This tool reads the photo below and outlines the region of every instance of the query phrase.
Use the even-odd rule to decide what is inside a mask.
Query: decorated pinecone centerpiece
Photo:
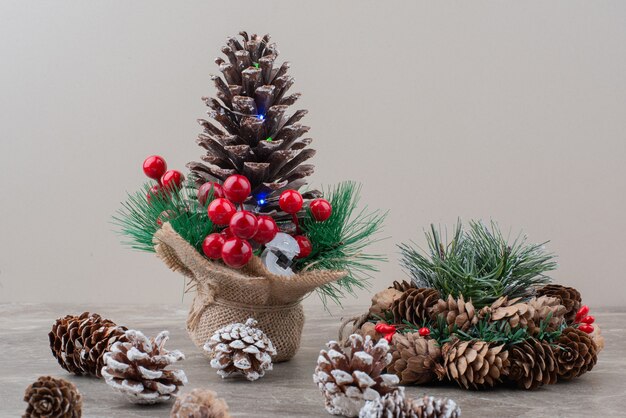
[[[304,320],[301,299],[316,289],[322,298],[337,300],[348,291],[363,286],[363,275],[373,270],[372,262],[382,258],[366,252],[366,247],[381,226],[384,216],[377,212],[357,211],[359,186],[347,181],[322,192],[303,189],[314,167],[307,162],[316,152],[309,147],[313,139],[302,136],[310,129],[299,123],[307,111],[290,109],[300,95],[289,93],[294,80],[288,73],[289,63],[277,64],[278,50],[267,35],[259,36],[241,32],[241,39],[229,38],[222,50],[224,57],[215,60],[223,76],[212,76],[217,92],[216,97],[203,99],[209,109],[207,119],[199,121],[203,131],[196,141],[206,151],[199,162],[190,162],[187,180],[181,171],[169,169],[163,157],[152,155],[143,162],[144,173],[154,181],[144,186],[143,190],[129,197],[115,219],[134,248],[156,253],[168,267],[183,274],[195,296],[187,321],[187,329],[196,346],[202,347],[215,331],[231,323],[244,323],[251,315],[275,345],[277,352],[272,359],[277,362],[290,359],[299,347]]]
[[[449,242],[442,241],[440,232],[433,226],[427,235],[428,251],[419,250],[410,245],[401,245],[402,263],[411,276],[412,285],[395,282],[387,289],[376,294],[368,312],[351,320],[354,324],[353,331],[386,339],[391,343],[392,361],[387,370],[397,374],[403,384],[426,384],[432,381],[451,381],[466,389],[483,389],[509,382],[522,389],[532,389],[577,377],[593,368],[604,341],[587,306],[583,305],[579,292],[572,288],[550,283],[547,273],[556,267],[552,254],[546,252],[543,244],[528,244],[522,236],[510,243],[506,240],[495,223],[470,222],[467,228],[459,221]],[[345,340],[342,327],[339,338]]]

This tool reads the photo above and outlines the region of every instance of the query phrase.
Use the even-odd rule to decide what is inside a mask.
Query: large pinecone
[[[539,296],[547,296],[559,298],[561,305],[565,306],[566,310],[565,314],[565,318],[568,324],[570,324],[574,321],[577,311],[580,309],[582,300],[579,291],[574,288],[555,284],[550,284],[536,290]]]
[[[179,387],[187,383],[187,377],[182,369],[166,370],[167,366],[184,359],[183,353],[177,350],[171,351],[166,350],[164,346],[169,337],[168,331],[162,331],[155,339],[148,339],[141,331],[129,330],[125,333],[127,341],[118,341],[112,345],[109,352],[105,353],[102,374],[108,384],[126,396],[131,402],[141,404],[152,404],[169,400],[178,393]]]
[[[178,396],[174,404],[170,413],[170,418],[230,418],[229,408],[225,400],[217,397],[216,393],[208,389],[201,388],[197,388],[186,394]]]
[[[560,380],[569,380],[591,370],[597,362],[597,348],[593,340],[588,334],[573,327],[567,327],[562,333],[557,342],[558,348],[555,352],[558,365],[558,374]]]
[[[432,320],[436,322],[441,315],[448,325],[449,332],[453,332],[455,328],[462,331],[467,331],[470,327],[478,322],[478,315],[471,301],[465,301],[461,294],[457,300],[450,294],[446,300],[440,299],[430,308],[429,313]]]
[[[533,338],[512,346],[509,350],[510,369],[508,378],[516,383],[519,387],[527,389],[535,389],[540,386],[546,384],[553,384],[557,382],[558,367],[554,351],[548,342],[538,340]]]
[[[388,369],[399,377],[401,385],[424,384],[433,380],[436,376],[435,367],[442,362],[441,351],[436,340],[423,338],[418,333],[400,334],[398,333],[393,336],[392,347],[392,361]]]
[[[394,322],[399,324],[406,320],[410,323],[416,325],[420,325],[429,318],[429,309],[435,305],[440,298],[440,294],[436,289],[430,288],[408,288],[399,298],[392,303],[391,308],[394,318]]]
[[[222,181],[233,174],[241,174],[247,177],[251,183],[253,197],[263,197],[267,203],[264,210],[275,209],[280,192],[286,189],[297,189],[306,184],[306,177],[313,173],[315,166],[303,163],[314,155],[316,151],[306,147],[312,142],[310,138],[301,138],[310,128],[297,123],[307,114],[306,110],[300,110],[288,115],[289,106],[296,102],[300,93],[286,95],[295,80],[287,74],[289,63],[285,62],[279,67],[274,66],[279,52],[275,44],[269,42],[270,36],[249,35],[245,32],[240,32],[243,42],[234,37],[230,38],[222,50],[227,59],[217,58],[216,62],[224,78],[213,75],[212,79],[217,89],[217,98],[202,98],[209,108],[208,115],[212,121],[198,120],[204,129],[197,141],[199,145],[207,150],[202,159],[205,163],[190,162],[187,167],[198,177],[200,183],[207,181]],[[309,192],[302,196],[306,198],[318,196],[320,192]]]
[[[63,379],[57,379],[50,376],[43,376],[27,387],[25,391],[24,400],[28,405],[25,413],[22,417],[27,418],[53,417],[56,418],[80,418],[82,414],[82,397],[74,384]]]
[[[443,365],[437,367],[438,376],[442,379],[446,377],[457,382],[461,386],[467,389],[471,388],[478,389],[489,387],[493,387],[496,383],[500,382],[502,377],[507,375],[509,371],[509,353],[505,350],[503,345],[494,345],[481,340],[463,341],[455,339],[443,345],[442,349]]]
[[[70,315],[57,319],[49,334],[49,340],[52,353],[62,367],[72,373],[79,375],[90,375],[101,377],[101,371],[103,364],[103,355],[115,341],[125,341],[125,327],[118,326],[113,322],[94,313],[85,312],[78,316]]]
[[[547,320],[548,324],[545,330],[549,332],[557,330],[560,326],[564,319],[565,309],[558,298],[543,296],[536,298],[534,297],[525,302],[520,301],[521,298],[508,299],[508,297],[504,296],[496,300],[492,305],[482,308],[479,312],[479,318],[485,318],[488,316],[491,321],[507,320],[512,328],[520,327],[526,328],[531,335],[535,335],[540,329],[541,322]]]
[[[204,349],[212,355],[211,366],[217,369],[217,372],[223,379],[235,373],[243,374],[248,380],[253,381],[263,376],[267,370],[273,370],[272,358],[277,352],[273,344],[264,332],[256,327],[258,322],[250,317],[245,324],[239,323],[233,323],[216,331],[206,343]]]
[[[359,411],[366,401],[376,399],[397,389],[398,378],[394,375],[382,373],[389,364],[391,360],[388,343],[384,338],[375,343],[368,337],[363,338],[357,334],[353,334],[349,337],[350,349],[346,353],[337,341],[331,341],[327,343],[329,350],[321,350],[313,378],[325,398],[326,409],[330,414],[352,417],[358,416]]]
[[[409,399],[405,397],[404,388],[400,387],[397,391],[388,394],[378,399],[367,402],[360,412],[359,418],[457,418],[461,416],[461,410],[453,400],[446,398],[437,398],[425,395],[420,398]]]

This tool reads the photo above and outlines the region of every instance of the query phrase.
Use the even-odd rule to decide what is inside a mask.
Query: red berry
[[[202,244],[202,248],[204,253],[208,258],[215,259],[220,259],[222,252],[222,248],[225,241],[224,237],[218,233],[212,233],[205,238]]]
[[[235,236],[244,239],[249,239],[253,237],[257,232],[258,224],[257,219],[255,215],[248,211],[243,210],[235,213],[232,217],[229,224],[230,225],[230,229]]]
[[[229,227],[228,227],[221,231],[221,234],[224,238],[225,239],[233,238],[234,236],[234,235]]]
[[[582,323],[591,324],[595,322],[595,317],[593,316],[585,316],[579,321]]]
[[[167,165],[164,159],[158,155],[154,155],[146,158],[143,163],[143,170],[146,176],[152,179],[159,180],[167,170]]]
[[[218,198],[224,198],[224,193],[222,187],[219,183],[211,182],[207,182],[199,187],[197,194],[197,198],[201,205],[205,206],[211,189],[213,193],[213,199]]]
[[[593,325],[589,324],[583,324],[579,326],[578,329],[588,334],[592,333],[594,330],[594,329]]]
[[[321,222],[325,221],[330,217],[332,213],[332,209],[331,205],[328,201],[324,199],[319,198],[312,201],[310,205],[310,209],[312,214],[316,221]]]
[[[587,305],[583,305],[578,311],[575,318],[575,321],[578,322],[589,313],[589,308]]]
[[[258,216],[258,226],[257,231],[253,238],[257,242],[260,244],[265,244],[273,240],[278,232],[278,227],[274,219],[268,216]]]
[[[419,335],[423,337],[428,336],[429,336],[431,332],[429,328],[425,327],[423,327],[418,330]]]
[[[222,260],[229,266],[235,268],[241,268],[249,262],[252,256],[252,248],[248,241],[234,237],[225,241],[222,248]]]
[[[391,333],[384,335],[385,341],[386,339],[388,343],[391,343],[394,335],[394,333]]]
[[[304,258],[310,255],[310,254],[312,250],[312,245],[310,241],[306,236],[300,235],[295,237],[296,240],[300,248],[300,252],[298,253],[297,258]]]
[[[151,187],[148,192],[146,196],[148,203],[151,203],[151,199],[154,198],[163,198],[165,195],[164,191],[160,185],[156,184]]]
[[[247,199],[250,194],[251,190],[251,185],[249,181],[245,176],[241,175],[232,175],[227,178],[224,182],[222,187],[225,195],[230,200],[235,203],[243,203]]]
[[[301,210],[303,203],[303,199],[301,195],[298,191],[294,190],[287,190],[282,192],[279,199],[279,205],[281,209],[285,212],[290,214],[294,214]]]
[[[236,209],[233,203],[228,200],[224,198],[219,198],[212,201],[209,205],[207,209],[208,215],[212,222],[218,225],[228,225],[232,217],[236,213]]]
[[[174,170],[167,170],[161,178],[161,183],[164,188],[180,188],[184,179],[184,177],[180,171]]]
[[[375,331],[381,334],[395,333],[397,331],[396,330],[395,326],[383,323],[379,323],[375,325]]]

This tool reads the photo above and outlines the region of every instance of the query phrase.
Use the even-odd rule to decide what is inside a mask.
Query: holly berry
[[[176,170],[167,170],[163,175],[160,181],[163,187],[164,188],[169,189],[176,188],[180,188],[184,179],[184,177],[180,171]]]
[[[379,323],[375,325],[375,331],[381,334],[395,333],[397,331],[396,330],[395,326],[383,323]]]
[[[576,314],[575,318],[575,322],[580,322],[581,319],[588,315],[589,311],[589,307],[587,305],[583,305],[578,311]]]
[[[212,222],[218,225],[228,225],[232,217],[236,212],[236,208],[232,202],[227,199],[223,198],[219,198],[212,201],[208,206],[207,211],[208,215]]]
[[[423,327],[418,330],[419,335],[423,337],[429,336],[431,332],[429,328],[425,327]]]
[[[206,182],[199,187],[197,194],[197,198],[201,205],[205,206],[209,195],[212,189],[213,194],[213,198],[224,198],[224,193],[222,187],[219,183],[211,182]]]
[[[389,343],[392,343],[392,338],[393,340],[394,333],[391,333],[384,335],[385,340]]]
[[[278,232],[278,227],[274,219],[268,216],[263,215],[258,217],[257,222],[258,227],[253,239],[260,244],[265,244],[273,240]]]
[[[223,239],[228,239],[234,237],[234,235],[229,227],[228,227],[223,230],[222,230],[220,234],[225,238]]]
[[[161,186],[157,184],[151,187],[148,192],[146,196],[148,203],[151,203],[151,199],[154,198],[161,198],[164,196],[164,192]]]
[[[220,233],[212,233],[203,240],[202,247],[204,253],[208,258],[215,259],[220,259],[222,255],[222,249],[225,239]]]
[[[595,322],[595,317],[593,316],[587,315],[589,316],[586,316],[580,320],[581,323],[592,324]]]
[[[310,205],[310,209],[312,214],[316,221],[321,222],[325,221],[331,216],[332,212],[332,207],[330,203],[326,200],[321,198],[319,198],[312,201]]]
[[[297,258],[305,258],[309,256],[312,250],[312,245],[310,241],[307,237],[302,235],[299,235],[294,237],[296,240],[300,248],[300,251],[296,257]]]
[[[225,241],[222,247],[221,255],[224,262],[229,266],[235,268],[241,268],[249,262],[252,256],[252,248],[248,241],[235,237],[233,237]]]
[[[255,215],[248,211],[242,210],[243,211],[236,212],[231,218],[229,225],[230,225],[230,229],[235,236],[244,239],[249,239],[253,237],[257,232],[258,224],[257,219]]]
[[[577,328],[580,330],[588,334],[591,334],[594,330],[594,326],[590,324],[588,324],[584,323],[586,324],[582,324]]]
[[[153,155],[146,158],[143,163],[143,170],[146,176],[152,179],[159,181],[167,169],[167,165],[164,159],[157,155]]]
[[[290,214],[294,214],[301,210],[303,204],[303,200],[302,196],[298,191],[294,190],[286,190],[282,192],[279,198],[279,205],[281,209],[285,212]]]
[[[238,204],[243,202],[247,199],[250,194],[251,190],[251,185],[249,181],[245,176],[241,175],[232,175],[227,178],[224,182],[222,187],[224,192],[225,196],[233,202]]]

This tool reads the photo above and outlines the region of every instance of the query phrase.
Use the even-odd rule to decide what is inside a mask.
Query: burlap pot
[[[302,298],[317,287],[337,280],[345,276],[346,272],[318,270],[304,272],[291,276],[280,276],[271,274],[258,257],[253,257],[249,264],[239,270],[231,269],[219,262],[210,261],[204,257],[192,246],[173,230],[170,224],[166,222],[155,235],[154,240],[156,252],[169,268],[179,272],[193,281],[196,288],[196,294],[187,319],[187,330],[194,343],[201,349],[207,340],[217,329],[234,322],[245,322],[250,316],[258,321],[258,327],[268,335],[277,350],[277,354],[272,360],[276,362],[290,360],[299,349],[304,320],[304,314],[301,302]]]

